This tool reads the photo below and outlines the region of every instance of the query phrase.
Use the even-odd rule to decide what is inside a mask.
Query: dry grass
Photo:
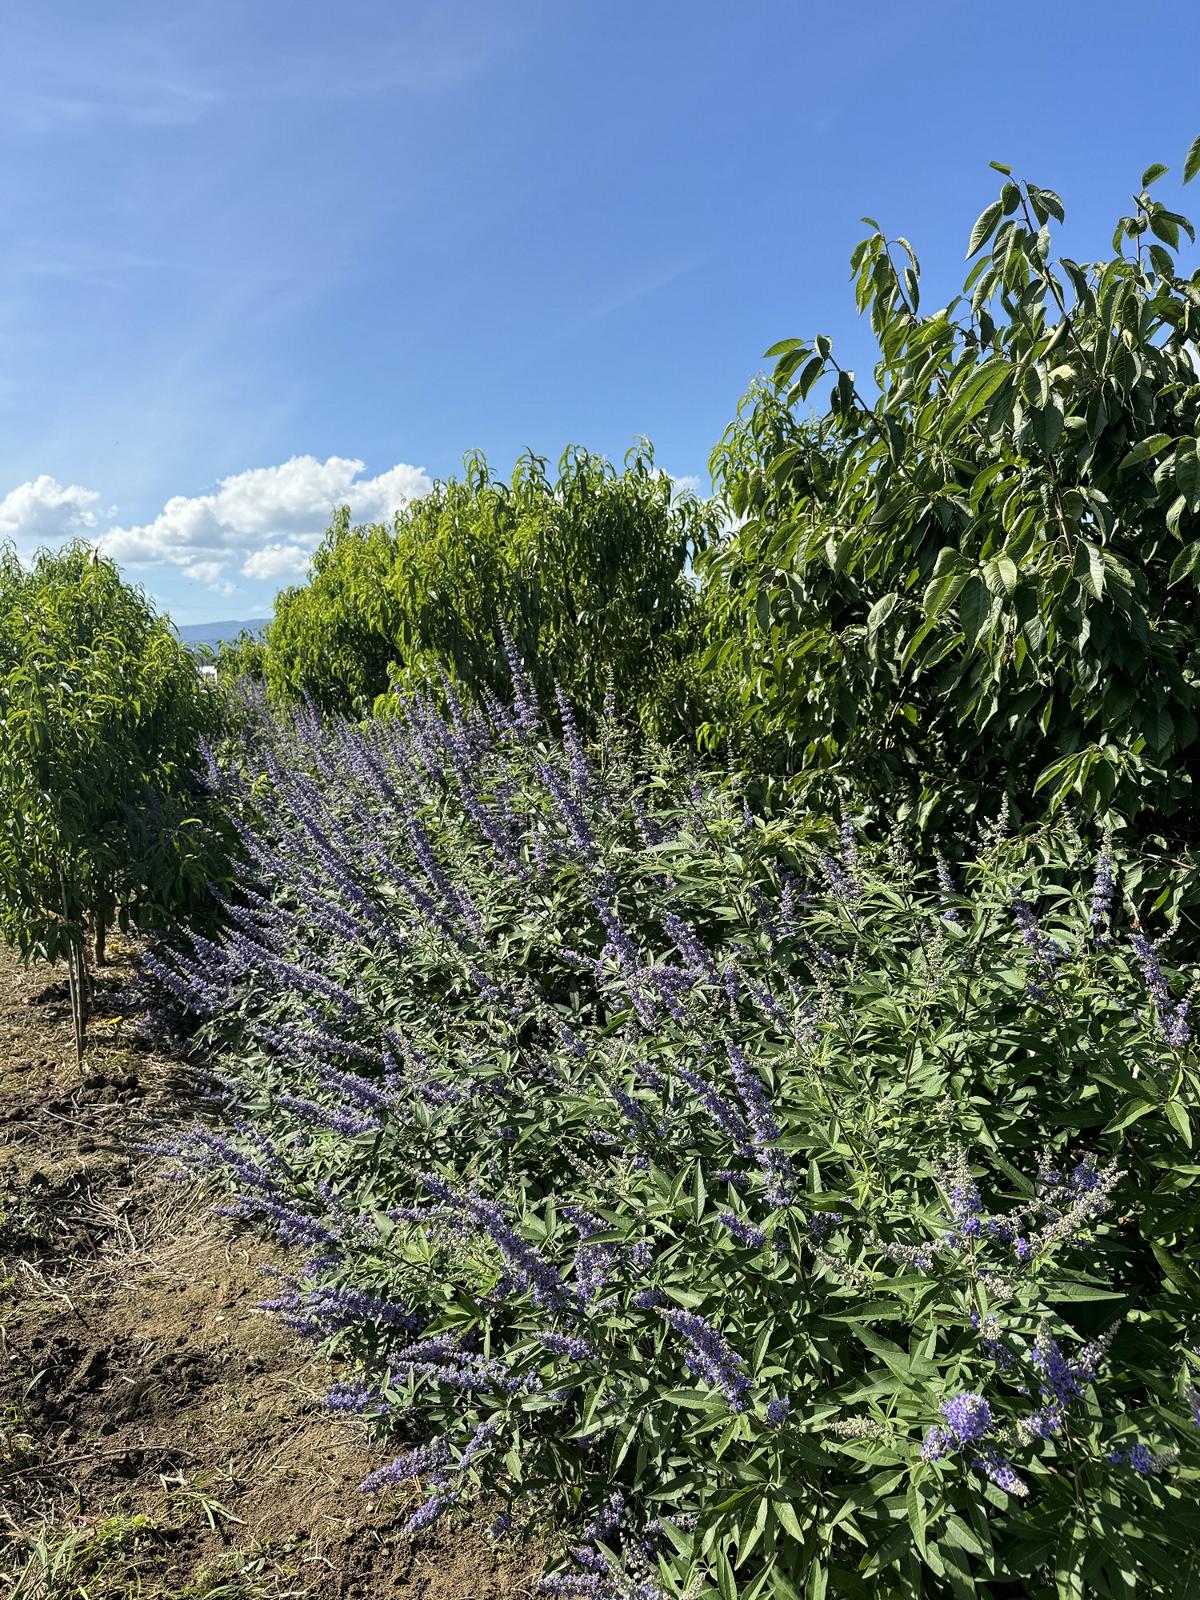
[[[448,1528],[416,1547],[398,1540],[405,1495],[366,1500],[356,1486],[380,1458],[358,1423],[333,1419],[320,1401],[332,1378],[326,1362],[253,1307],[264,1292],[262,1269],[284,1259],[266,1243],[232,1233],[195,1188],[156,1180],[159,1161],[139,1148],[191,1122],[197,1111],[178,1059],[137,1044],[124,993],[129,968],[119,947],[105,981],[81,1074],[75,1067],[68,1008],[59,983],[22,969],[0,949],[0,1433],[0,1595],[21,1600],[370,1600],[513,1600],[532,1591],[529,1563],[505,1564],[473,1528]]]

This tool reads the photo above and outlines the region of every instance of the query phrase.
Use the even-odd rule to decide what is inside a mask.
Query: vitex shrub
[[[611,715],[595,748],[584,749],[564,703],[562,743],[549,739],[519,668],[513,711],[414,698],[397,717],[361,725],[261,714],[225,779],[252,867],[227,905],[228,934],[157,952],[148,969],[198,1022],[224,1101],[222,1117],[173,1146],[184,1168],[220,1175],[230,1211],[270,1227],[297,1255],[269,1302],[294,1328],[342,1353],[349,1365],[329,1404],[370,1418],[389,1454],[363,1489],[413,1495],[409,1530],[482,1503],[500,1509],[497,1530],[554,1529],[562,1542],[544,1594],[613,1597],[1184,1595],[1197,1576],[1200,1383],[1195,1124],[1197,1078],[1186,980],[1126,899],[1112,851],[1084,863],[1068,830],[1009,840],[999,824],[926,879],[895,842],[860,839],[852,820],[754,821],[727,780],[703,782],[635,753]]]

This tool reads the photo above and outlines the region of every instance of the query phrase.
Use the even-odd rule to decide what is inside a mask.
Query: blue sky
[[[1064,194],[1072,250],[1100,253],[1144,165],[1161,158],[1177,172],[1200,123],[1200,23],[1181,4],[884,2],[528,1],[205,0],[186,7],[126,0],[0,3],[5,83],[0,120],[0,528],[24,550],[80,532],[97,539],[182,622],[265,613],[279,584],[294,581],[334,502],[348,499],[358,519],[378,518],[478,446],[505,472],[525,446],[554,457],[571,441],[619,457],[637,434],[649,435],[665,470],[707,484],[706,456],[773,341],[824,330],[861,366],[870,356],[846,277],[863,212],[911,238],[926,266],[926,303],[947,299],[961,280],[965,235],[999,182],[986,163],[995,158]]]

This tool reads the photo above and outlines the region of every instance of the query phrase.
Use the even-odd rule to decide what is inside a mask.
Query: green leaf
[[[1048,1287],[1045,1292],[1048,1300],[1053,1304],[1111,1302],[1115,1300],[1128,1300],[1128,1294],[1087,1284],[1069,1284],[1058,1288]]]
[[[1139,441],[1122,459],[1119,465],[1119,470],[1124,471],[1150,458],[1171,443],[1171,436],[1164,433],[1157,433],[1149,436]]]
[[[1114,380],[1122,390],[1128,391],[1136,381],[1139,373],[1139,362],[1133,351],[1123,342],[1118,342],[1115,347],[1111,363],[1111,370]]]
[[[1188,184],[1200,171],[1200,135],[1198,135],[1191,145],[1185,158],[1183,170],[1183,182]]]
[[[795,387],[801,397],[806,399],[811,389],[825,367],[825,359],[819,355],[815,355],[806,363],[796,381]]]
[[[872,639],[894,611],[899,600],[899,595],[893,592],[883,596],[872,605],[868,614],[867,623],[868,636]]]
[[[803,1527],[793,1507],[787,1499],[781,1498],[774,1501],[774,1510],[781,1524],[789,1535],[802,1544],[805,1536]]]
[[[1142,176],[1141,183],[1143,188],[1147,188],[1167,173],[1168,169],[1164,164],[1156,162],[1147,168]]]
[[[1200,559],[1200,541],[1194,541],[1184,547],[1176,557],[1171,567],[1168,580],[1171,585],[1194,572]]]
[[[922,1557],[926,1555],[926,1517],[924,1501],[920,1491],[920,1477],[915,1473],[910,1480],[906,1494],[906,1515],[913,1534],[914,1541]]]
[[[1187,1291],[1200,1285],[1200,1280],[1193,1271],[1167,1248],[1153,1239],[1149,1241],[1151,1250],[1165,1276],[1181,1290]]]
[[[1180,1100],[1174,1098],[1166,1105],[1166,1115],[1180,1137],[1188,1148],[1192,1147],[1192,1131],[1188,1112]]]
[[[679,1389],[662,1392],[658,1398],[661,1402],[700,1412],[724,1412],[727,1408],[722,1401],[715,1400],[711,1391],[699,1389]]]
[[[1082,586],[1093,599],[1100,600],[1104,594],[1105,572],[1104,558],[1101,551],[1089,541],[1082,539],[1077,547],[1074,565],[1074,571]]]
[[[1010,596],[1015,592],[1019,582],[1019,572],[1017,566],[1010,557],[1001,555],[988,561],[983,569],[985,582],[993,595],[1006,594]]]
[[[993,396],[1009,376],[1012,369],[1008,361],[1002,358],[995,358],[983,364],[976,372],[958,396],[958,402],[962,409],[963,421],[973,418],[988,405]]]
[[[976,1556],[983,1556],[987,1553],[975,1532],[956,1514],[952,1513],[946,1518],[946,1532],[948,1537],[958,1548],[963,1549]]]
[[[808,346],[806,342],[798,338],[789,338],[775,343],[765,351],[763,359],[774,359],[786,354],[804,352],[808,351]]]
[[[1062,411],[1055,402],[1040,408],[1033,413],[1031,419],[1031,432],[1045,455],[1049,455],[1053,452],[1062,434],[1065,420]]]
[[[970,236],[966,258],[970,259],[988,239],[1003,215],[1003,203],[999,200],[989,205],[980,215],[973,228]]]
[[[1063,790],[1069,789],[1074,782],[1081,758],[1078,754],[1072,753],[1047,765],[1035,781],[1032,793],[1037,794],[1056,779],[1063,778]]]
[[[1029,195],[1039,221],[1044,221],[1046,217],[1052,217],[1060,223],[1065,219],[1065,209],[1061,198],[1055,191],[1028,185]]]
[[[720,1600],[737,1600],[737,1584],[728,1558],[722,1548],[718,1546],[710,1554]]]
[[[872,1330],[861,1326],[853,1328],[853,1332],[868,1350],[882,1361],[894,1375],[909,1380],[912,1375],[912,1362],[907,1354],[901,1347],[877,1334]]]
[[[1143,714],[1143,731],[1151,748],[1158,752],[1165,751],[1174,732],[1174,722],[1168,708],[1156,701],[1146,705]]]
[[[767,1571],[767,1582],[762,1594],[770,1600],[806,1600],[804,1596],[777,1565],[772,1565]]]
[[[1175,275],[1175,264],[1170,254],[1159,245],[1151,244],[1149,248],[1149,255],[1152,263],[1157,272],[1164,278],[1173,279]]]
[[[1176,453],[1175,464],[1175,479],[1179,492],[1184,495],[1193,511],[1200,510],[1200,456],[1194,443],[1187,441],[1186,445],[1181,445]]]
[[[967,574],[951,572],[931,581],[924,595],[923,606],[927,617],[932,621],[941,617],[958,596],[967,581]]]
[[[968,646],[973,645],[988,617],[991,609],[991,600],[984,582],[974,573],[968,579],[959,597],[959,619],[965,642]]]
[[[1105,1133],[1118,1131],[1130,1125],[1152,1111],[1159,1109],[1159,1102],[1141,1097],[1137,1097],[1128,1102],[1104,1128]]]

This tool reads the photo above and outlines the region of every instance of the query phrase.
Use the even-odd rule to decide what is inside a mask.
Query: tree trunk
[[[96,918],[94,944],[95,961],[98,968],[106,965],[106,924],[102,914],[98,913]]]

